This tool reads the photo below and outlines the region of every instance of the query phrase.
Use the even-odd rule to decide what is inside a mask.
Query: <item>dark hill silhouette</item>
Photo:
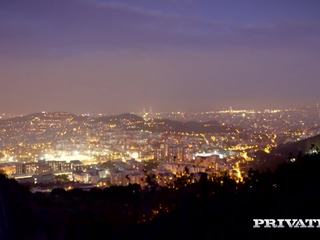
[[[309,151],[313,148],[315,148],[320,147],[320,135],[319,135],[309,138],[296,142],[289,143],[281,145],[275,150],[275,153],[280,153],[278,154],[286,155],[291,154],[296,155],[300,153],[304,153],[303,154]]]
[[[117,115],[105,116],[97,117],[96,120],[98,122],[114,122],[126,120],[129,121],[144,121],[143,118],[134,114],[128,113],[124,113],[122,114]]]
[[[225,132],[229,129],[226,127],[221,126],[218,122],[204,122],[204,123],[193,121],[183,122],[166,119],[156,119],[155,121],[154,119],[154,124],[148,129],[151,131],[161,132],[165,131],[178,132],[199,133],[210,133]]]
[[[283,163],[292,161],[300,155],[311,154],[313,149],[320,153],[320,135],[316,135],[318,136],[311,137],[300,141],[283,144],[272,150],[270,154],[268,154],[263,151],[259,151],[255,153],[256,162],[254,164],[254,169],[275,169],[279,165]]]

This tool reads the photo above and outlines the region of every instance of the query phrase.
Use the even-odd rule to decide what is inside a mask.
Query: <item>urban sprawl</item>
[[[230,176],[238,182],[242,181],[250,169],[257,161],[261,153],[268,154],[279,145],[305,139],[320,134],[320,106],[313,106],[295,109],[235,110],[231,108],[221,111],[194,113],[177,112],[163,113],[156,113],[149,111],[108,116],[102,115],[81,114],[77,115],[63,112],[45,112],[13,117],[2,114],[0,118],[0,171],[10,177],[30,186],[33,191],[50,191],[57,186],[67,189],[79,188],[87,189],[117,185],[139,184],[143,187],[149,186],[153,182],[161,186],[176,188],[175,182],[179,177],[188,176],[190,183],[199,180],[201,173],[205,173],[212,178],[226,174]]]

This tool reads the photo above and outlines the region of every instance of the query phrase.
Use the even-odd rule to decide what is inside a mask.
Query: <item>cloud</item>
[[[289,46],[296,47],[315,47],[317,42],[320,38],[320,29],[319,24],[307,21],[271,22],[267,24],[258,23],[248,24],[233,22],[227,22],[210,18],[181,13],[177,11],[176,14],[168,13],[161,10],[155,10],[140,5],[121,2],[109,1],[104,2],[95,0],[30,0],[26,1],[16,0],[1,0],[0,5],[0,39],[1,43],[0,50],[4,55],[17,54],[27,55],[40,54],[72,54],[80,52],[105,50],[117,48],[154,49],[165,48],[210,50],[210,49],[247,47],[254,48],[269,48]]]
[[[157,10],[152,10],[144,8],[138,6],[134,6],[129,4],[118,2],[107,2],[96,0],[90,1],[92,0],[87,0],[91,2],[90,3],[94,4],[98,7],[104,8],[117,10],[135,13],[140,15],[144,15],[152,17],[161,17],[159,18],[166,17],[174,17],[174,15],[170,15],[166,14],[161,11]]]

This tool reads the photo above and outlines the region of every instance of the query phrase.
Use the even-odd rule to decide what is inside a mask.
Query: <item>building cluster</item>
[[[125,114],[113,116],[99,116],[77,115],[66,113],[41,113],[18,117],[0,119],[0,171],[22,182],[39,186],[53,187],[58,185],[72,187],[78,184],[102,187],[116,185],[139,184],[145,187],[153,181],[162,186],[172,186],[177,178],[185,175],[192,176],[196,179],[198,174],[204,172],[211,176],[227,173],[240,182],[246,173],[245,169],[255,160],[257,152],[262,151],[268,153],[280,144],[299,140],[320,134],[320,109],[314,108],[257,111],[251,110],[233,110],[199,113],[143,113],[142,117],[132,114]]]

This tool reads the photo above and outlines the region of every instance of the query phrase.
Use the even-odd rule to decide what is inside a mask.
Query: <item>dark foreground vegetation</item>
[[[238,184],[227,177],[222,177],[212,181],[207,180],[206,174],[202,175],[198,183],[185,185],[189,178],[181,179],[177,182],[178,189],[161,188],[151,184],[148,189],[142,190],[137,184],[125,187],[113,187],[105,189],[94,189],[90,191],[54,189],[50,194],[42,193],[33,194],[13,180],[0,175],[0,239],[100,239],[268,239],[298,237],[305,239],[312,237],[320,237],[320,229],[252,229],[253,218],[320,218],[320,155],[299,156],[295,162],[289,162],[281,165],[273,172],[269,171],[261,172],[251,171],[244,183]]]

